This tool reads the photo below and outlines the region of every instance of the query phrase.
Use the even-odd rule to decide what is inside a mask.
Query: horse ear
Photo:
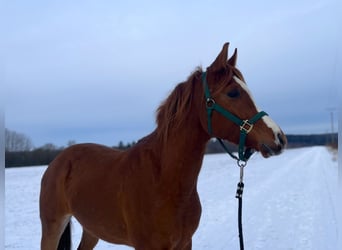
[[[210,68],[214,71],[218,71],[222,69],[226,66],[229,43],[225,43],[221,51],[215,60],[210,66]]]
[[[237,50],[235,47],[234,53],[228,61],[228,64],[234,67],[235,67],[237,59]]]

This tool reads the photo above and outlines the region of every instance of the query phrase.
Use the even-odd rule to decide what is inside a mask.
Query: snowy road
[[[245,170],[245,184],[243,210],[243,220],[245,244],[245,249],[282,250],[336,250],[338,229],[337,222],[337,162],[332,160],[332,154],[324,147],[313,147],[285,151],[282,155],[265,160],[259,155],[253,156]],[[237,200],[235,199],[236,185],[239,179],[239,170],[231,159],[224,155],[209,155],[205,157],[203,166],[199,179],[198,187],[202,204],[202,215],[200,225],[193,239],[193,250],[199,250],[238,249],[237,216]],[[36,167],[19,169],[6,169],[6,188],[5,211],[6,215],[5,242],[6,249],[19,249],[24,250],[39,249],[40,227],[38,208],[39,182],[45,167]],[[132,249],[124,246],[115,246],[101,241],[95,249]],[[74,231],[75,250],[81,233],[79,225],[75,223],[73,227]]]

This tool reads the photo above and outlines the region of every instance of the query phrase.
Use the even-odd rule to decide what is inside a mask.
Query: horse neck
[[[205,150],[209,137],[205,132],[201,126],[199,120],[192,116],[189,116],[189,118],[182,126],[175,128],[171,126],[168,132],[167,138],[162,145],[164,145],[159,149],[162,169],[161,170],[161,178],[164,184],[170,188],[171,186],[176,188],[178,192],[180,192],[185,195],[189,192],[191,192],[196,188],[197,180],[200,171]]]

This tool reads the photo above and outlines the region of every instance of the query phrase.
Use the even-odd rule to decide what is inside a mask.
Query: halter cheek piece
[[[239,156],[237,157],[229,151],[220,138],[217,138],[220,143],[225,150],[228,154],[239,162],[245,162],[244,165],[253,153],[249,150],[244,151],[247,134],[252,130],[255,123],[264,116],[269,114],[265,113],[267,112],[262,111],[258,113],[248,120],[243,120],[239,118],[215,102],[215,101],[211,96],[206,77],[206,72],[202,72],[202,80],[204,87],[205,96],[206,102],[207,118],[208,124],[208,131],[209,135],[212,135],[212,122],[211,124],[212,113],[214,110],[221,114],[227,119],[231,121],[240,127],[240,134],[238,154]]]

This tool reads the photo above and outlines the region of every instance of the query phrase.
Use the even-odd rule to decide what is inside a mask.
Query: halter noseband
[[[240,134],[238,154],[239,156],[237,157],[231,153],[227,149],[220,138],[217,138],[221,144],[230,156],[239,161],[247,162],[247,161],[253,153],[249,150],[244,151],[247,134],[252,130],[255,123],[264,116],[269,114],[263,111],[259,112],[250,119],[248,120],[243,120],[239,118],[215,102],[215,101],[211,96],[206,77],[206,72],[202,72],[202,83],[203,81],[205,95],[208,125],[208,131],[209,135],[212,135],[212,127],[211,122],[212,112],[215,110],[226,118],[234,123],[240,127]]]

